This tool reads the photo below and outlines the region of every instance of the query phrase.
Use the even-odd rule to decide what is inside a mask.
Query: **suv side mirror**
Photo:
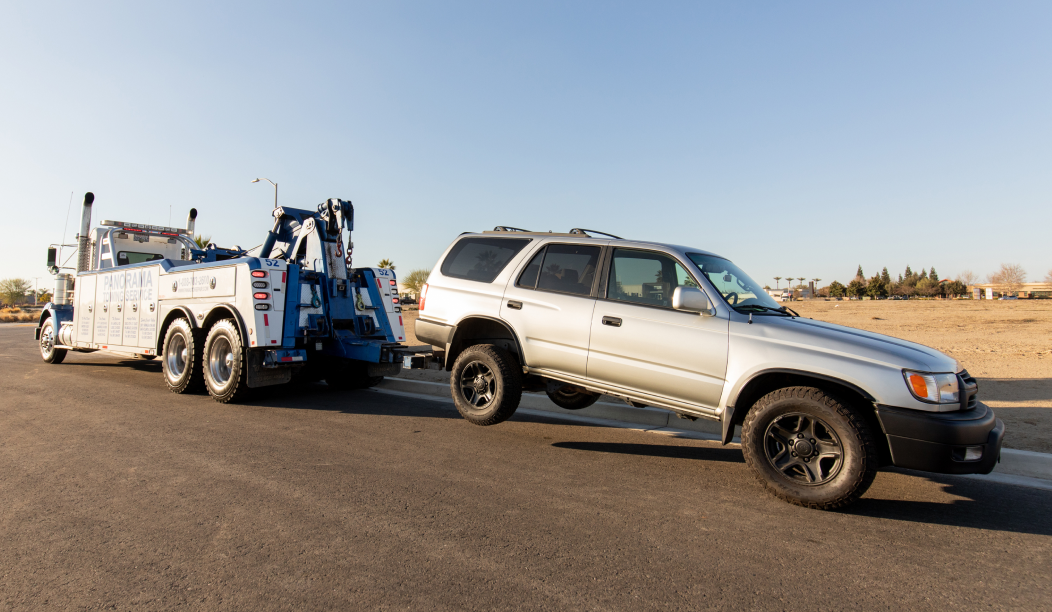
[[[696,287],[683,286],[679,286],[674,289],[672,300],[672,305],[673,309],[689,312],[695,312],[705,314],[709,313],[712,305],[707,295],[700,289]]]
[[[56,266],[57,253],[57,249],[53,247],[48,248],[47,255],[47,266],[49,269]]]

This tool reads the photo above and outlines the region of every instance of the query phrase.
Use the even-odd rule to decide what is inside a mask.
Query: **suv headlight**
[[[959,403],[960,399],[959,384],[956,374],[950,373],[931,373],[903,370],[903,375],[907,386],[914,397],[925,403],[950,404]]]

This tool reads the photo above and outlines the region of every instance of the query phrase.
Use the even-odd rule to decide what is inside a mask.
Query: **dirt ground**
[[[979,398],[994,409],[1007,426],[1005,447],[1048,453],[1052,452],[1052,300],[986,301],[943,301],[911,300],[907,301],[832,301],[794,302],[789,306],[803,316],[905,339],[935,348],[959,360],[979,382]],[[405,311],[404,315],[408,345],[417,343],[413,330],[417,311]],[[405,372],[406,377],[444,382],[448,380],[442,372]]]

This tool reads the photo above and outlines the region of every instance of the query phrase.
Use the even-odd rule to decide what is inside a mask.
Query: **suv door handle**
[[[616,327],[620,327],[622,324],[622,319],[616,317],[606,316],[602,316],[602,324],[611,326]]]
[[[509,308],[517,310],[521,310],[523,305],[522,306],[522,302],[518,301],[510,301],[506,304]]]

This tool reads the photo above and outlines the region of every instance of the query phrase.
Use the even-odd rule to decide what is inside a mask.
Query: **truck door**
[[[158,285],[159,266],[152,266],[142,269],[141,282],[138,293],[139,300],[138,305],[139,322],[138,341],[137,346],[145,348],[157,347],[157,324],[158,310],[156,289]]]
[[[124,311],[123,332],[122,339],[120,344],[124,346],[139,346],[139,323],[141,314],[139,293],[141,284],[142,268],[135,268],[124,272],[123,283],[124,287],[123,296]]]
[[[606,296],[600,296],[592,317],[587,372],[588,378],[614,386],[711,408],[718,406],[725,380],[728,350],[729,321],[722,318],[672,310],[671,295],[677,285],[700,285],[671,255],[653,251],[619,248],[614,250],[609,268]]]
[[[124,272],[116,272],[105,275],[109,283],[109,328],[107,336],[107,345],[115,346],[121,345],[123,338],[124,300]]]
[[[92,343],[93,338],[95,311],[97,274],[85,274],[76,276],[75,294],[76,298],[75,309],[76,323],[74,327],[74,343],[78,346],[86,346]]]
[[[111,308],[111,297],[112,273],[96,274],[97,285],[95,294],[94,313],[94,325],[93,344],[107,345],[109,331],[111,310],[116,314],[115,308]]]

